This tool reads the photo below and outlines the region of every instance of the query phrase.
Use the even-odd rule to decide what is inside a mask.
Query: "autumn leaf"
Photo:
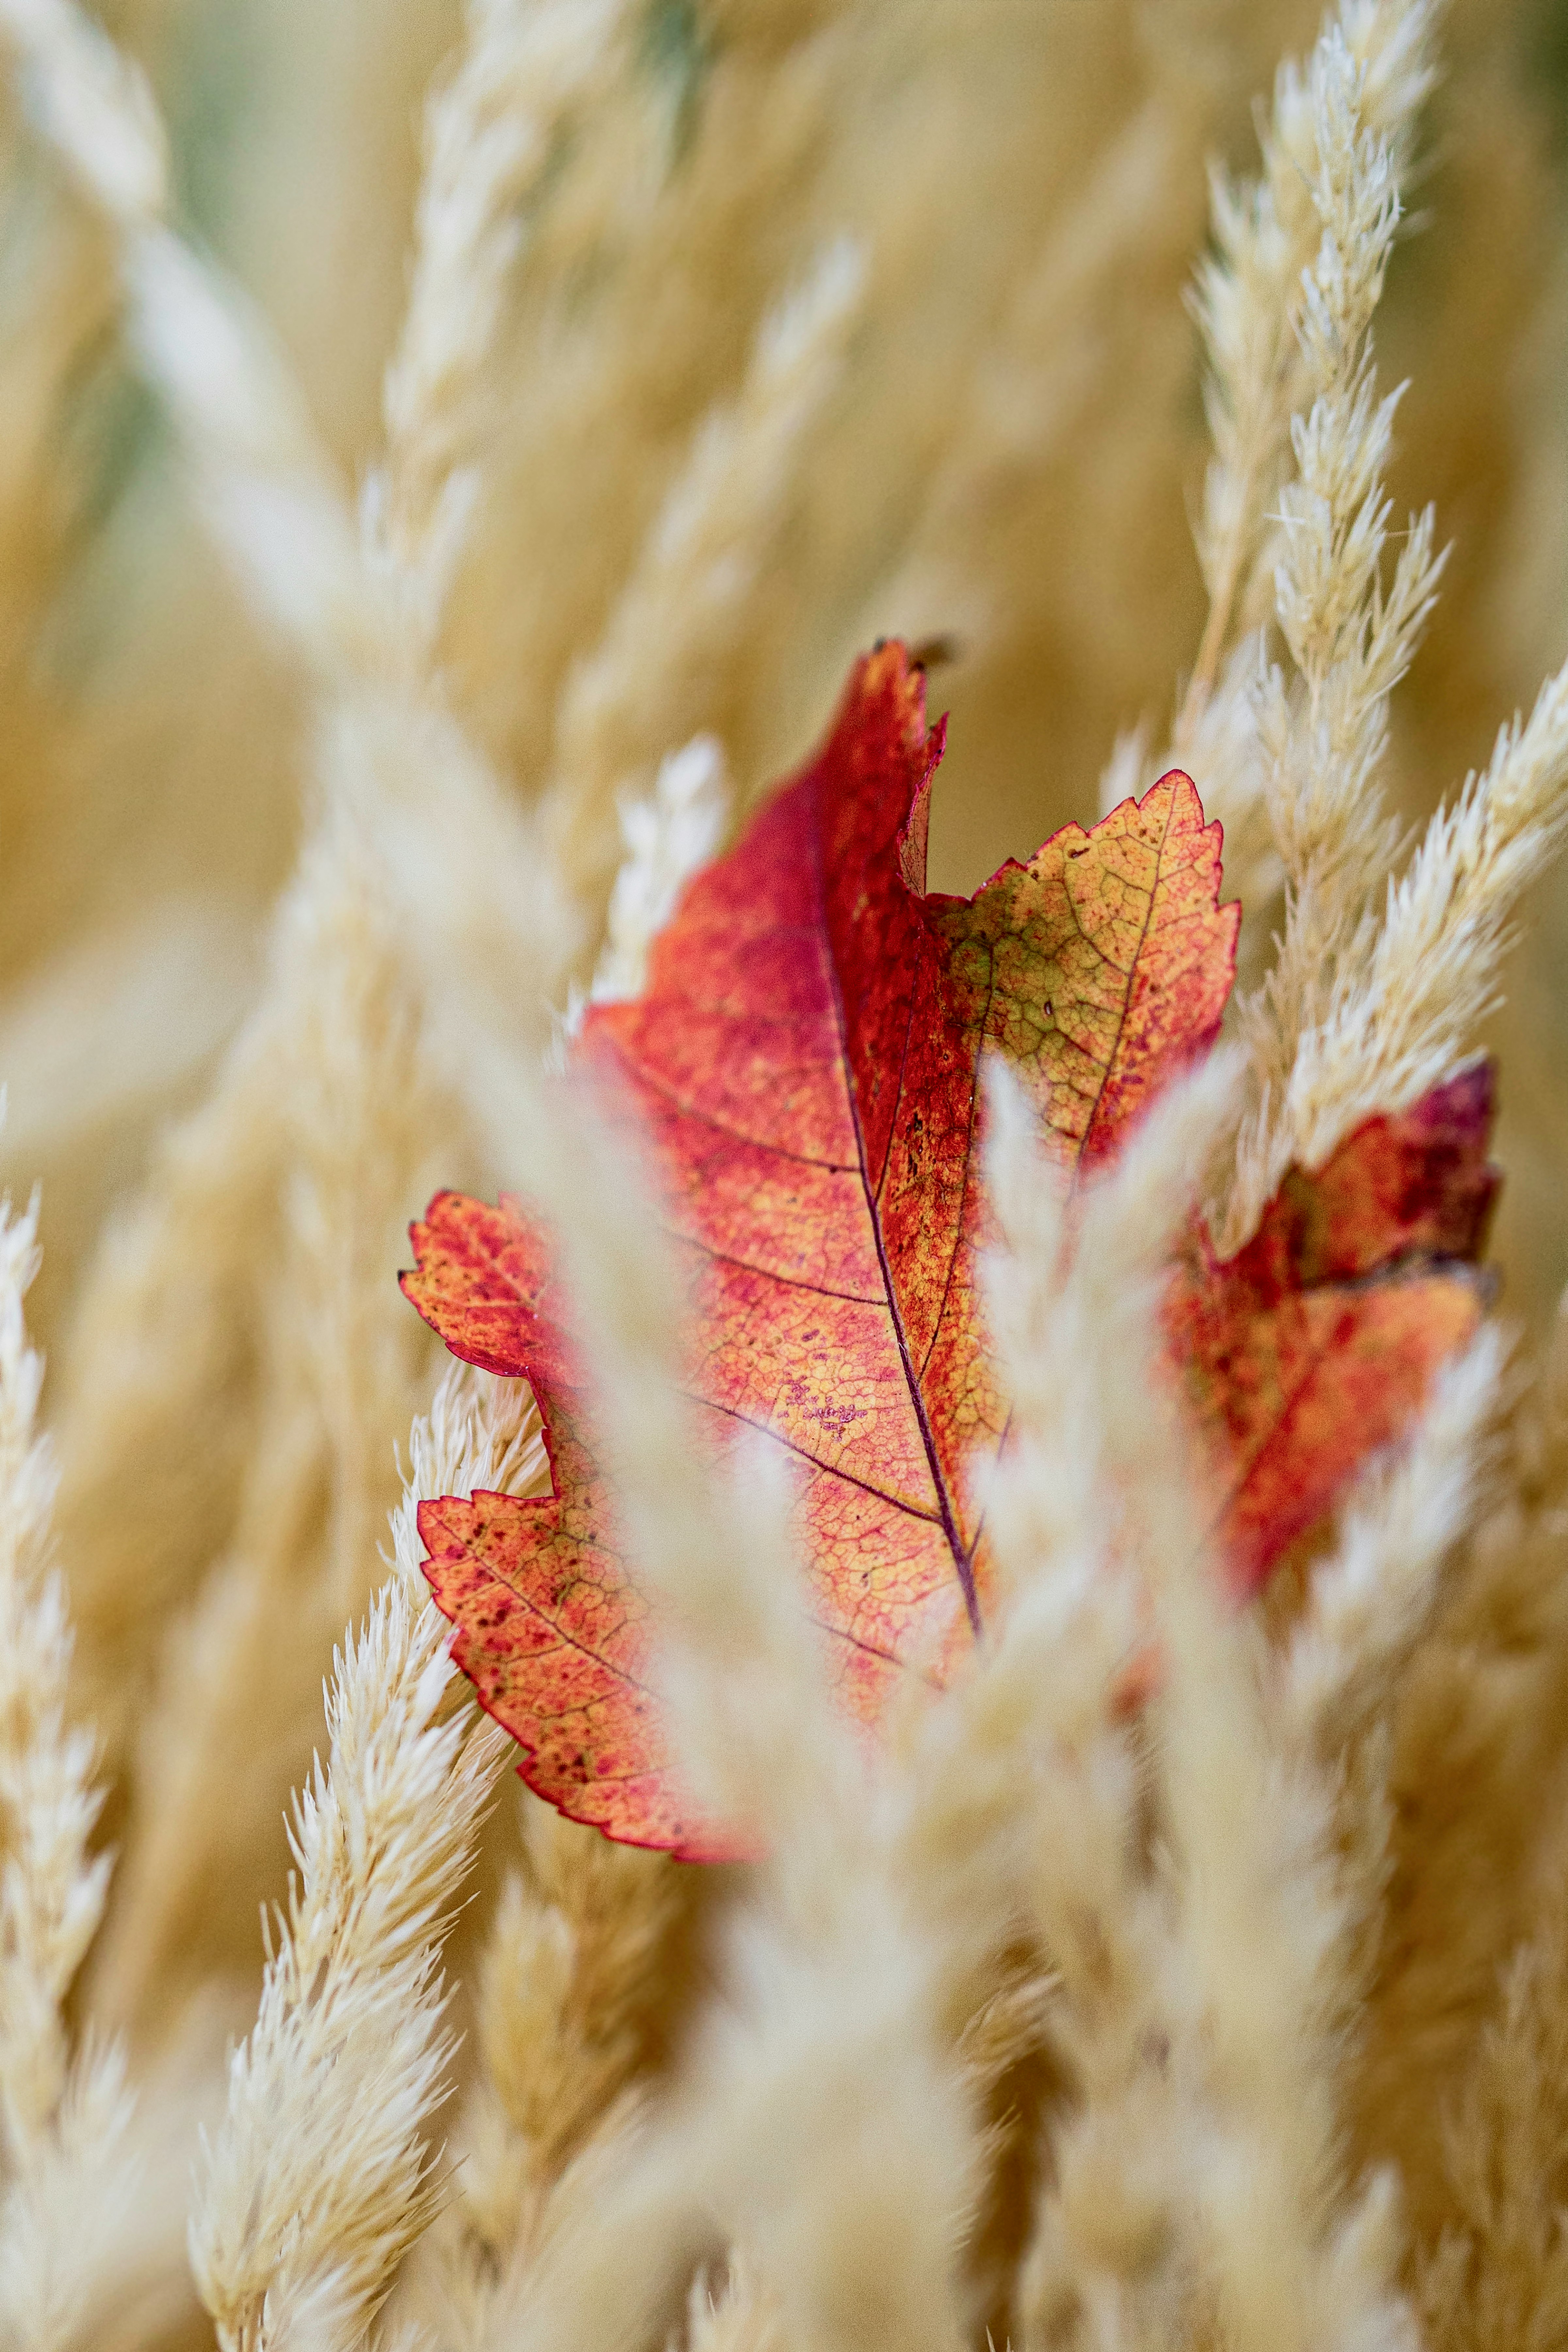
[[[767,807],[737,849],[696,879],[654,951],[643,997],[590,1010],[575,1053],[649,1140],[693,1298],[688,1381],[716,1450],[746,1425],[764,1430],[789,1452],[799,1480],[800,1533],[841,1704],[862,1724],[879,1721],[905,1658],[940,1658],[982,1622],[989,1572],[972,1472],[999,1444],[1006,1413],[984,1347],[977,1292],[979,1063],[987,1044],[1005,1051],[1034,1094],[1054,1155],[1066,1168],[1104,1160],[1155,1090],[1213,1040],[1229,985],[1239,909],[1218,908],[1219,843],[1187,778],[1176,773],[1086,833],[1070,826],[1027,866],[1010,863],[972,900],[924,895],[929,791],[942,740],[925,729],[923,677],[894,645],[861,664],[832,738],[810,770]],[[591,1412],[538,1229],[516,1202],[493,1209],[443,1194],[413,1234],[419,1264],[404,1288],[457,1354],[534,1383],[552,1454],[553,1496],[427,1502],[420,1517],[434,1597],[461,1629],[457,1655],[486,1703],[530,1750],[527,1777],[547,1797],[617,1834],[691,1852],[695,1832],[672,1779],[645,1681],[647,1621],[615,1538],[613,1506],[596,1465]]]
[[[985,1225],[978,1135],[981,1053],[1003,1052],[1035,1102],[1047,1152],[1071,1180],[1108,1161],[1158,1091],[1213,1043],[1231,981],[1239,908],[1220,906],[1219,835],[1179,772],[1085,831],[1069,825],[1024,866],[1010,861],[971,900],[925,893],[926,824],[942,731],[926,732],[922,677],[894,645],[859,665],[834,732],[812,767],[769,803],[736,849],[695,879],[655,950],[643,998],[590,1010],[574,1055],[650,1150],[690,1286],[686,1381],[716,1454],[749,1426],[788,1450],[798,1482],[800,1535],[841,1706],[873,1728],[911,1660],[941,1676],[985,1622],[991,1570],[976,1499],[1007,1423],[979,1315],[977,1257]],[[494,1208],[446,1192],[413,1230],[418,1264],[403,1287],[457,1355],[533,1383],[544,1422],[554,1489],[547,1497],[443,1497],[420,1507],[433,1593],[458,1629],[454,1652],[486,1705],[522,1743],[529,1785],[616,1837],[701,1856],[724,1848],[684,1799],[648,1685],[647,1606],[627,1570],[547,1237],[516,1201]],[[1474,1252],[1484,1211],[1484,1107],[1464,1134],[1414,1112],[1373,1142],[1364,1129],[1316,1180],[1291,1175],[1248,1253],[1225,1268],[1196,1230],[1172,1290],[1169,1337],[1224,1510],[1219,1533],[1239,1585],[1254,1584],[1310,1507],[1321,1516],[1370,1445],[1406,1423],[1437,1360],[1477,1310],[1474,1278],[1429,1263]],[[1388,1393],[1324,1452],[1320,1424],[1387,1373]]]

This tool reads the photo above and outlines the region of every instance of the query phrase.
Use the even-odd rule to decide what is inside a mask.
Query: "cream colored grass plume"
[[[789,2336],[825,2347],[956,2344],[961,2338],[947,2271],[967,2195],[967,2129],[956,2068],[938,2049],[940,1945],[915,1936],[897,1879],[898,1805],[885,1815],[846,1734],[834,1721],[785,1534],[787,1498],[771,1453],[743,1451],[728,1493],[704,1479],[669,1352],[677,1301],[657,1224],[628,1204],[626,1177],[586,1113],[562,1122],[533,1181],[559,1223],[601,1379],[605,1428],[634,1554],[667,1613],[664,1686],[695,1795],[744,1839],[770,1849],[755,1898],[729,1924],[723,1958],[726,1999],[702,2027],[665,2160],[694,2218],[669,2240],[673,2256],[707,2231],[753,2252],[781,2305]],[[530,2326],[558,2343],[575,2299],[558,2262]],[[621,2195],[642,2200],[647,2152]],[[591,2341],[589,2306],[568,2340]],[[600,2225],[613,2243],[614,2198]],[[679,2284],[653,2274],[643,2294]]]
[[[23,1319],[40,1213],[0,1217],[0,2329],[5,2347],[465,2352],[1159,2352],[1546,2347],[1562,2336],[1568,1360],[1489,1321],[1318,1546],[1229,1615],[1155,1361],[1162,1269],[1198,1202],[1242,1241],[1292,1159],[1318,1165],[1368,1112],[1404,1106],[1501,1034],[1509,1310],[1540,1331],[1568,1262],[1559,962],[1568,748],[1561,637],[1563,426],[1545,385],[1564,319],[1548,125],[1511,58],[1534,17],[1520,0],[1189,0],[1161,12],[1052,0],[427,0],[349,11],[117,5],[114,42],[75,0],[0,0],[16,109],[0,126],[0,664],[11,724],[0,760],[0,1063],[16,1060],[11,1160],[48,1162],[52,1430]],[[1108,1178],[1061,1195],[1004,1073],[988,1075],[988,1315],[1017,1409],[987,1503],[999,1568],[998,1622],[947,1692],[913,1685],[875,1759],[835,1718],[769,1456],[705,1467],[671,1352],[682,1305],[644,1179],[559,1069],[580,1003],[634,996],[685,880],[821,730],[852,653],[883,630],[952,639],[953,772],[933,838],[937,883],[957,887],[1092,803],[1145,788],[1162,730],[1226,829],[1226,879],[1247,907],[1234,1044],[1168,1097]],[[420,1496],[541,1487],[548,1465],[526,1386],[449,1372],[394,1286],[406,1223],[439,1184],[521,1187],[559,1227],[683,1769],[759,1858],[705,1871],[609,1843],[501,1780],[510,1751],[467,1698],[420,1580]],[[142,1094],[104,1074],[102,998],[147,1046]],[[1539,1034],[1500,1008],[1519,930],[1525,974]],[[1273,71],[1250,173],[1247,101]]]
[[[180,2307],[179,2250],[183,2182],[177,2146],[183,2103],[131,2092],[121,2051],[88,2032],[75,2036],[66,2010],[72,1982],[100,1921],[111,1861],[89,1850],[101,1796],[93,1784],[93,1740],[68,1718],[70,1638],[63,1584],[49,1555],[55,1470],[36,1419],[44,1365],[27,1341],[23,1302],[37,1266],[37,1203],[24,1215],[0,1207],[0,2116],[4,2127],[4,2168],[0,2175],[0,2321],[7,2341],[29,2348],[142,2341]]]
[[[351,2342],[384,2296],[399,2259],[436,2211],[444,2189],[438,2155],[427,2136],[455,2047],[445,2029],[439,1950],[507,1743],[469,1704],[443,1705],[455,1676],[447,1628],[423,1592],[414,1516],[417,1495],[484,1486],[502,1491],[538,1474],[539,1444],[520,1397],[476,1403],[451,1376],[411,1441],[411,1485],[394,1519],[396,1568],[336,1657],[326,1710],[329,1751],[297,1800],[289,1837],[297,1871],[285,1916],[276,1922],[256,2027],[230,2061],[226,2118],[210,2137],[191,2231],[192,2265],[224,2347],[248,2352],[293,2342],[305,2314],[330,2301],[334,2340]]]
[[[1227,1234],[1242,1240],[1292,1157],[1315,1167],[1373,1108],[1401,1108],[1463,1056],[1494,999],[1496,963],[1519,891],[1556,844],[1566,772],[1557,728],[1560,680],[1543,689],[1528,728],[1504,730],[1490,769],[1434,821],[1406,872],[1386,884],[1399,843],[1378,785],[1388,736],[1388,700],[1418,646],[1440,574],[1431,509],[1415,519],[1392,566],[1382,564],[1391,505],[1383,488],[1398,394],[1377,397],[1369,335],[1401,214],[1400,171],[1408,162],[1410,118],[1431,78],[1424,53],[1434,14],[1346,7],[1321,41],[1306,78],[1281,80],[1275,115],[1312,121],[1311,148],[1301,166],[1319,239],[1313,262],[1271,289],[1277,345],[1291,329],[1300,350],[1291,434],[1295,472],[1281,485],[1274,581],[1275,616],[1294,675],[1270,666],[1255,685],[1259,768],[1288,893],[1278,959],[1241,1017],[1253,1045],[1255,1101],[1243,1124]],[[1201,308],[1215,363],[1213,401],[1226,450],[1230,412],[1262,406],[1242,388],[1259,372],[1234,351],[1227,305],[1237,299],[1236,260],[1210,269]],[[1255,461],[1235,449],[1212,472],[1204,531],[1228,550],[1239,534]],[[1233,594],[1236,560],[1209,547],[1210,628]],[[1186,709],[1198,719],[1208,685],[1206,641]],[[1221,189],[1218,222],[1235,247],[1235,204]],[[1386,56],[1374,57],[1370,44],[1398,23],[1398,39]],[[1456,932],[1466,979],[1458,981],[1445,954]]]

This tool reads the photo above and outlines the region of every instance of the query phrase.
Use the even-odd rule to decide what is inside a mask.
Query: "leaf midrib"
[[[885,1247],[877,1192],[872,1185],[858,1099],[851,1061],[841,986],[828,921],[820,803],[813,810],[813,844],[821,939],[839,1040],[840,1062],[856,1146],[859,1172],[891,1320],[906,1383],[936,1495],[942,1528],[949,1548],[972,1632],[977,1640],[982,1630],[970,1559],[963,1544],[907,1337]]]

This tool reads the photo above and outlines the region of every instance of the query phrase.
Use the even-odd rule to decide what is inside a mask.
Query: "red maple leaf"
[[[976,1499],[1007,1419],[982,1327],[976,1262],[985,1218],[978,1144],[982,1051],[1003,1052],[1037,1104],[1048,1151],[1070,1174],[1108,1160],[1156,1092],[1213,1042],[1230,986],[1239,908],[1218,905],[1220,834],[1179,772],[1085,831],[1068,825],[1026,866],[1010,861],[970,900],[924,892],[929,793],[943,739],[925,727],[924,678],[894,644],[859,665],[833,734],[813,765],[767,806],[737,848],[696,878],[656,947],[642,999],[591,1009],[573,1053],[650,1148],[691,1289],[685,1379],[716,1451],[745,1425],[766,1431],[795,1462],[800,1535],[841,1706],[873,1727],[912,1657],[939,1675],[985,1622],[991,1570]],[[418,1264],[402,1286],[456,1355],[532,1383],[544,1422],[553,1493],[427,1500],[418,1515],[434,1597],[458,1628],[454,1653],[486,1706],[523,1745],[528,1782],[567,1811],[619,1837],[696,1856],[723,1849],[723,1834],[695,1818],[673,1770],[649,1683],[647,1606],[621,1556],[613,1500],[598,1465],[591,1389],[577,1361],[546,1235],[522,1205],[439,1194],[413,1234]],[[1479,1312],[1474,1276],[1434,1262],[1474,1255],[1486,1206],[1485,1114],[1472,1081],[1465,1111],[1426,1108],[1362,1130],[1315,1180],[1292,1172],[1249,1248],[1227,1267],[1196,1230],[1171,1293],[1170,1340],[1193,1391],[1234,1575],[1255,1584],[1283,1545],[1330,1506],[1364,1454],[1406,1423],[1436,1364]]]

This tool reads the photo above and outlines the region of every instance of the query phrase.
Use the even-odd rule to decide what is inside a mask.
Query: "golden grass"
[[[1568,311],[1547,16],[1532,0],[0,0],[0,2335],[19,2346],[913,2351],[965,2346],[1512,2351],[1558,2340],[1565,2286],[1554,2152],[1563,2137],[1566,449],[1557,394]],[[992,1296],[1018,1447],[992,1503],[1008,1600],[998,1636],[873,1769],[837,1728],[794,1601],[781,1501],[758,1461],[704,1480],[667,1375],[674,1311],[657,1234],[609,1149],[549,1079],[558,1022],[635,987],[680,882],[820,730],[852,654],[873,635],[950,640],[951,757],[937,793],[934,881],[967,888],[1068,817],[1137,786],[1167,744],[1228,826],[1227,869],[1247,905],[1236,1053],[1185,1090],[1086,1202],[1071,1247],[1016,1101],[994,1096]],[[1488,1328],[1306,1578],[1301,1606],[1228,1622],[1193,1580],[1177,1439],[1146,1378],[1151,1283],[1207,1163],[1241,1235],[1292,1155],[1321,1159],[1367,1108],[1407,1100],[1483,1042],[1502,1064],[1506,1326]],[[403,1227],[437,1183],[526,1184],[567,1235],[630,1527],[672,1630],[666,1694],[689,1769],[709,1801],[758,1824],[768,1863],[703,1873],[615,1849],[510,1797],[487,1813],[500,1748],[452,1682],[418,1591],[410,1496],[539,1475],[537,1425],[500,1384],[465,1376],[439,1388],[428,1337],[399,1299]],[[1130,1726],[1117,1675],[1153,1609],[1168,1679]]]

